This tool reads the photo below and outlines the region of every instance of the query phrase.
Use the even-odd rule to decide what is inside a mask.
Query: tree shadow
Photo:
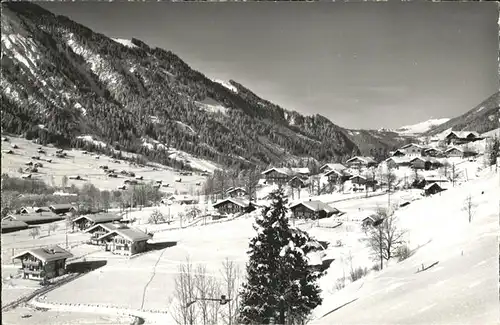
[[[104,260],[98,260],[94,261],[89,261],[75,262],[67,265],[67,271],[73,273],[84,273],[92,271],[102,267],[106,265],[108,261]]]
[[[330,314],[354,302],[360,298],[356,298],[352,300],[334,309],[322,316],[322,318],[325,317]]]
[[[148,243],[148,249],[149,251],[160,250],[176,246],[178,242],[174,241],[172,242],[164,242],[152,243]]]

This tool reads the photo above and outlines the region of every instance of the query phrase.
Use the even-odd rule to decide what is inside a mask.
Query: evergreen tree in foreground
[[[256,218],[255,228],[257,232],[257,236],[250,240],[250,259],[247,265],[247,281],[243,286],[241,294],[240,322],[246,324],[269,324],[273,319],[276,324],[302,324],[313,308],[321,304],[320,289],[315,281],[324,274],[309,268],[306,254],[312,250],[309,245],[312,239],[303,231],[290,228],[288,221],[286,203],[283,190],[280,188],[270,194],[272,201],[271,207],[265,209],[262,216]]]

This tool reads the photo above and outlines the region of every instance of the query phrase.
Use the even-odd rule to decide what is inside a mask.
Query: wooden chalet
[[[56,245],[46,248],[36,248],[27,250],[12,257],[13,260],[17,259],[21,260],[22,265],[21,270],[23,278],[41,280],[46,280],[66,274],[66,260],[74,256],[69,252]]]
[[[410,157],[402,156],[393,156],[388,158],[384,161],[387,166],[387,167],[392,168],[399,169],[399,167],[403,167],[411,165],[410,164],[411,159]]]
[[[425,148],[419,144],[411,143],[401,147],[400,149],[404,150],[405,155],[408,156],[421,156]]]
[[[369,157],[356,156],[346,161],[346,163],[349,167],[354,168],[366,167],[367,168],[377,166],[377,163],[373,158]]]
[[[73,223],[77,226],[79,230],[85,230],[98,224],[114,222],[115,221],[119,221],[123,219],[122,217],[115,214],[109,213],[100,213],[94,214],[84,215],[80,216],[73,220]]]
[[[89,244],[94,245],[103,245],[106,243],[99,239],[100,238],[122,226],[121,224],[117,224],[112,222],[109,222],[105,223],[99,223],[84,230],[84,232],[91,234],[90,241],[89,239]]]
[[[50,208],[50,209],[53,213],[58,214],[65,214],[71,212],[76,212],[77,209],[72,205],[70,204],[55,204],[48,207]]]
[[[65,218],[64,216],[58,215],[51,212],[41,212],[39,213],[16,214],[9,215],[2,220],[8,220],[15,221],[13,220],[21,221],[29,225],[34,225],[54,222],[57,221],[64,220]]]
[[[464,156],[464,152],[461,148],[455,147],[450,147],[445,151],[445,155],[448,157],[462,157]]]
[[[2,219],[1,222],[1,233],[6,233],[13,232],[25,229],[26,229],[30,226],[28,224],[22,221],[18,220]]]
[[[220,214],[247,213],[255,210],[255,206],[247,200],[239,198],[227,198],[221,201],[214,204],[213,207],[218,210]]]
[[[447,189],[445,185],[442,183],[438,183],[434,182],[434,183],[427,184],[424,188],[424,194],[427,196],[436,194],[441,192]]]
[[[5,149],[7,150],[2,150],[2,153],[9,154],[14,154],[14,151],[11,149]]]
[[[273,184],[282,185],[286,184],[290,179],[294,176],[292,170],[288,168],[277,168],[273,167],[273,168],[267,170],[263,172],[262,173],[266,181],[266,184],[271,185]]]
[[[361,185],[365,185],[367,182],[367,177],[366,177],[362,175],[355,175],[351,177],[350,180],[353,184]]]
[[[379,219],[375,216],[373,215],[369,215],[371,216],[368,216],[363,219],[362,220],[362,226],[365,227],[373,226],[373,224]]]
[[[460,144],[472,142],[482,139],[478,133],[473,131],[452,131],[445,137],[445,141],[448,145],[453,144]]]
[[[335,214],[338,214],[339,212],[336,208],[332,207],[325,203],[321,201],[316,200],[312,201],[307,201],[296,203],[290,206],[290,210],[293,212],[294,218],[301,219],[318,219],[327,218]]]
[[[346,169],[347,167],[342,164],[338,163],[328,163],[320,167],[320,171],[323,173],[327,173],[329,171],[334,170],[341,171]]]
[[[302,188],[307,186],[307,182],[302,178],[298,176],[293,176],[288,182],[289,185],[293,188]]]
[[[135,228],[129,228],[124,225],[116,225],[116,229],[113,230],[96,239],[96,240],[104,243],[106,251],[110,251],[114,254],[120,255],[131,256],[146,251],[147,247],[147,241],[152,238],[152,236]]]
[[[423,189],[427,186],[431,184],[436,183],[440,184],[442,188],[447,188],[447,184],[449,184],[449,180],[445,176],[435,175],[425,175],[414,184],[415,187]]]
[[[325,177],[327,177],[329,182],[332,183],[344,182],[348,180],[352,175],[347,171],[347,169],[340,170],[336,169],[331,169],[324,174]]]
[[[436,148],[426,148],[428,149],[424,149],[423,154],[424,156],[433,157],[440,157],[444,156],[444,152]]]
[[[395,157],[401,157],[406,156],[406,152],[405,149],[398,149],[392,153],[392,156]]]
[[[247,191],[244,189],[240,187],[236,187],[238,188],[233,188],[227,191],[226,190],[226,194],[230,197],[243,197],[247,195]]]
[[[435,158],[431,157],[414,157],[410,162],[410,164],[411,168],[416,169],[431,170],[436,169],[442,166],[443,165],[440,161]]]

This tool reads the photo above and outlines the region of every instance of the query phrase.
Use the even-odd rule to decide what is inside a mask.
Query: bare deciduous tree
[[[468,195],[465,200],[464,203],[463,210],[467,213],[469,222],[470,224],[473,216],[475,211],[476,205],[473,201],[473,199],[471,195]]]
[[[372,226],[369,230],[367,236],[367,243],[373,254],[380,262],[380,269],[383,269],[383,259],[388,260],[396,255],[398,248],[404,243],[403,241],[404,231],[397,226],[397,217],[386,209],[379,208],[375,216],[379,221],[376,226]]]
[[[50,233],[55,231],[58,227],[58,225],[54,223],[53,223],[49,225],[48,228],[48,235],[50,235]]]
[[[237,324],[239,305],[239,291],[241,276],[240,270],[238,266],[232,261],[231,262],[227,257],[222,264],[222,268],[221,273],[223,281],[222,286],[223,284],[222,292],[224,292],[229,300],[227,306],[227,310],[225,307],[223,320],[225,324],[231,325],[233,324]]]
[[[193,270],[193,266],[188,257],[185,264],[180,264],[178,268],[178,274],[175,280],[175,287],[174,292],[175,300],[172,311],[172,316],[178,325],[192,325],[196,324],[197,308],[197,304],[192,303],[195,299],[195,278]]]
[[[148,220],[148,222],[154,224],[158,224],[164,222],[165,222],[165,218],[163,214],[157,209],[153,211],[153,212],[150,216]]]
[[[35,227],[30,230],[29,235],[34,239],[38,236],[40,235],[40,231],[38,227]]]

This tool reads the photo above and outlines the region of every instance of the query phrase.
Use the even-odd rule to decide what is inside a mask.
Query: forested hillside
[[[25,135],[29,138],[39,138],[41,142],[70,146],[95,146],[86,135],[108,144],[108,149],[140,153],[153,160],[171,164],[170,149],[180,150],[224,165],[243,168],[258,165],[276,164],[310,158],[319,161],[338,161],[360,151],[357,138],[350,135],[348,131],[334,124],[326,118],[318,115],[306,116],[279,107],[261,98],[240,84],[231,80],[232,90],[207,78],[203,74],[192,69],[171,51],[151,47],[134,38],[130,43],[119,42],[89,29],[63,16],[56,16],[33,3],[2,3],[2,78],[0,87],[2,99],[2,131]],[[368,154],[371,147],[386,150],[395,143],[381,141],[370,135],[371,146],[363,146],[361,153]]]

